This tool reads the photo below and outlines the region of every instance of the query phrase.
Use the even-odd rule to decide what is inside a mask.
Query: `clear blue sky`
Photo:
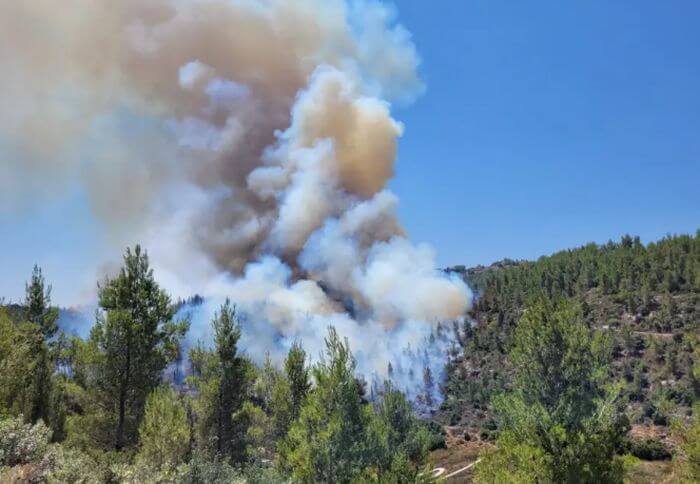
[[[401,199],[401,218],[413,239],[434,245],[441,265],[489,263],[500,258],[532,258],[590,241],[603,242],[627,233],[640,235],[645,242],[670,233],[689,233],[700,226],[700,2],[645,0],[612,2],[608,0],[507,2],[494,0],[429,2],[424,0],[397,1],[399,21],[410,30],[423,60],[421,72],[428,91],[412,105],[395,109],[395,114],[407,127],[401,142],[394,189]],[[100,237],[81,193],[74,191],[54,205],[19,216],[0,212],[1,266],[0,295],[17,298],[34,262],[42,264],[49,279],[62,278],[55,291],[58,302],[70,302],[76,285],[82,286],[98,266]]]
[[[669,233],[695,232],[700,223],[700,2],[644,0],[612,2],[608,0],[515,2],[493,0],[436,2],[401,0],[398,4],[400,21],[411,31],[423,60],[422,73],[428,87],[426,94],[412,106],[396,113],[407,126],[400,147],[400,167],[393,187],[401,196],[402,218],[414,238],[430,241],[439,251],[440,263],[484,264],[504,257],[531,258],[591,241],[603,242],[629,232],[650,241]]]

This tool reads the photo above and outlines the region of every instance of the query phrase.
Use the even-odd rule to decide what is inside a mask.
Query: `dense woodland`
[[[445,445],[439,424],[463,429],[465,439],[485,443],[472,477],[481,482],[621,482],[629,477],[637,459],[673,459],[671,480],[679,482],[700,480],[700,421],[693,409],[700,393],[700,232],[694,236],[669,237],[646,246],[632,236],[600,246],[592,244],[529,262],[504,261],[489,267],[449,269],[462,274],[476,292],[476,302],[467,319],[453,323],[455,341],[442,388],[445,399],[431,421],[417,417],[415,404],[388,383],[370,392],[356,374],[351,347],[330,327],[323,360],[312,366],[300,340],[291,348],[282,368],[256,364],[238,348],[241,328],[235,306],[227,301],[211,321],[215,340],[211,347],[197,346],[184,355],[181,344],[189,322],[176,320],[177,306],[155,280],[146,255],[139,247],[127,251],[119,275],[98,283],[99,307],[89,338],[65,335],[58,326],[58,309],[51,304],[51,288],[37,266],[30,276],[23,304],[0,307],[0,482],[366,482],[403,483],[430,481],[431,449]],[[667,439],[629,437],[639,427],[669,429]],[[172,368],[184,359],[189,369],[183,382],[173,383]]]
[[[459,344],[448,367],[444,390],[446,398],[437,417],[443,424],[464,426],[470,436],[496,442],[503,426],[503,416],[496,403],[501,395],[514,391],[518,384],[519,369],[527,363],[512,357],[518,338],[518,330],[537,304],[569,304],[576,308],[575,315],[567,316],[593,332],[605,342],[608,362],[604,366],[605,381],[615,386],[616,404],[631,426],[652,429],[670,438],[623,441],[618,452],[627,451],[644,458],[670,458],[673,453],[682,458],[681,438],[673,429],[674,425],[689,425],[693,406],[700,394],[700,231],[693,236],[673,236],[644,246],[637,237],[624,236],[620,241],[602,245],[590,244],[576,249],[559,252],[532,262],[505,260],[488,267],[465,268],[455,267],[449,270],[462,274],[476,293],[476,302],[468,320],[455,330]]]

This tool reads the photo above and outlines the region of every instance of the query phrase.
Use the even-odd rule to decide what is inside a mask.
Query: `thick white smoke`
[[[26,200],[26,193],[57,191],[79,180],[91,197],[95,213],[103,219],[116,246],[140,241],[148,248],[161,282],[178,296],[201,292],[211,299],[196,311],[192,334],[206,336],[213,303],[230,296],[247,318],[244,344],[251,355],[261,359],[267,350],[278,359],[297,337],[315,357],[331,324],[349,339],[364,374],[387,377],[387,362],[394,361],[396,375],[419,375],[427,364],[437,376],[445,357],[443,342],[425,344],[439,322],[463,317],[471,301],[467,285],[436,270],[433,249],[409,242],[396,217],[397,197],[386,189],[394,168],[402,125],[390,116],[390,101],[408,101],[423,90],[417,75],[418,58],[409,34],[395,22],[392,9],[378,2],[330,0],[66,0],[26,0],[0,4],[0,63],[3,69],[0,123],[0,196],[5,204]]]

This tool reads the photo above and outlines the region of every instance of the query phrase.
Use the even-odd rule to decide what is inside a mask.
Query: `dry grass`
[[[634,467],[628,470],[625,476],[624,482],[628,484],[670,484],[679,482],[674,475],[673,470],[673,465],[672,461],[639,461]]]
[[[446,427],[447,432],[446,441],[447,448],[435,450],[431,454],[431,460],[435,467],[442,467],[446,469],[443,475],[447,475],[477,460],[479,454],[482,450],[491,446],[492,444],[478,440],[464,440],[464,429],[459,427]],[[445,481],[451,484],[464,483],[468,483],[472,482],[472,470],[470,469]]]

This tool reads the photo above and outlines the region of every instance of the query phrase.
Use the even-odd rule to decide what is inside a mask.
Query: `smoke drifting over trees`
[[[359,371],[385,376],[387,359],[395,362],[393,375],[422,375],[424,365],[439,373],[449,338],[418,352],[439,321],[462,317],[470,303],[470,292],[461,280],[436,271],[433,249],[410,242],[396,217],[397,197],[388,190],[403,126],[390,115],[391,102],[408,102],[424,89],[416,71],[419,61],[409,33],[394,22],[392,9],[376,2],[332,0],[268,1],[68,1],[29,0],[0,6],[0,56],[7,67],[0,100],[6,108],[0,116],[0,147],[9,163],[0,185],[2,203],[27,203],[20,194],[58,192],[80,182],[116,248],[141,240],[149,250],[160,281],[177,296],[201,292],[217,303],[230,295],[254,330],[243,344],[255,357],[269,350],[278,361],[295,339],[301,337],[315,358],[329,324],[348,337],[357,356]],[[193,319],[193,335],[202,334],[211,313]]]

